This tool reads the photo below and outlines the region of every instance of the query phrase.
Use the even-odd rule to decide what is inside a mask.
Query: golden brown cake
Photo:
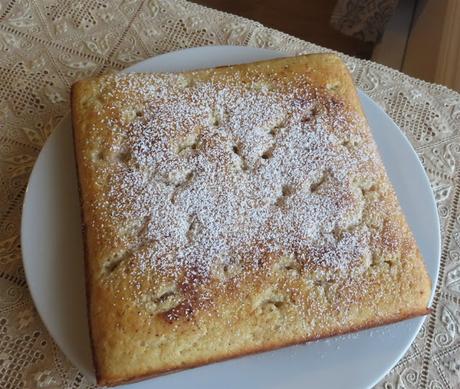
[[[177,74],[121,74],[104,76],[78,82],[72,87],[72,109],[76,158],[78,167],[85,240],[87,291],[93,353],[98,383],[111,385],[248,354],[379,325],[427,313],[431,286],[420,252],[406,222],[377,151],[347,68],[336,55],[318,54]]]

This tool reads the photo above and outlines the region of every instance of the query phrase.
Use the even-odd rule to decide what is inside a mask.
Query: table
[[[69,89],[75,80],[126,67],[145,58],[182,48],[215,44],[244,45],[276,49],[289,55],[328,50],[265,27],[258,23],[181,0],[115,0],[110,2],[101,0],[0,0],[0,168],[0,388],[87,388],[92,386],[66,359],[52,341],[36,312],[27,289],[22,266],[19,235],[22,199],[33,164],[48,136],[69,111]],[[444,87],[417,80],[378,64],[341,55],[347,64],[358,86],[382,106],[401,128],[415,148],[429,176],[436,199],[442,228],[442,253],[440,275],[433,304],[433,310],[408,353],[377,387],[382,388],[456,388],[460,383],[460,95]]]

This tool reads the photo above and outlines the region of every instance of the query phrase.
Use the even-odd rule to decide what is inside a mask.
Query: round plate
[[[70,120],[64,120],[48,139],[39,156],[31,175],[24,202],[21,239],[25,272],[31,294],[42,319],[53,338],[70,360],[85,374],[94,380],[91,358],[86,312],[82,241],[80,225],[80,213]],[[307,387],[318,388],[368,387],[378,382],[405,353],[422,325],[424,318],[416,318],[403,322],[353,334],[228,361],[177,373],[130,385],[130,389],[195,387],[204,388],[303,388]],[[415,235],[426,262],[433,283],[437,280],[440,252],[440,232],[436,206],[426,174],[410,144],[397,126],[370,98],[360,91],[361,101],[391,180],[395,187],[403,209]],[[151,58],[132,67],[126,71],[140,72],[177,71],[248,62],[282,56],[279,52],[245,47],[215,46],[183,50]]]

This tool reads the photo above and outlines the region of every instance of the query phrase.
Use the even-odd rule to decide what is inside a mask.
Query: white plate
[[[31,175],[24,202],[21,239],[25,271],[30,290],[39,313],[51,335],[69,359],[89,377],[94,378],[91,361],[85,300],[82,241],[80,227],[80,214],[70,120],[65,120],[52,134],[42,150]],[[402,356],[411,344],[422,324],[424,318],[416,318],[404,322],[333,339],[297,346],[202,367],[130,385],[130,389],[153,388],[283,388],[365,388],[377,383]],[[370,98],[360,91],[360,97],[390,177],[396,189],[399,199],[423,254],[432,280],[437,280],[440,252],[440,232],[436,207],[428,179],[412,147],[396,125]],[[253,48],[220,46],[189,49],[151,58],[132,67],[127,71],[177,71],[229,64],[241,63],[283,56],[277,52]]]

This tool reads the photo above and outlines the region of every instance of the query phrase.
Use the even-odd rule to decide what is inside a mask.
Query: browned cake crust
[[[78,82],[72,87],[72,117],[83,215],[88,304],[93,353],[98,383],[111,385],[328,336],[350,332],[426,314],[431,287],[418,247],[401,211],[367,125],[349,73],[338,57],[330,54],[316,54],[179,74],[124,74],[104,76]]]

